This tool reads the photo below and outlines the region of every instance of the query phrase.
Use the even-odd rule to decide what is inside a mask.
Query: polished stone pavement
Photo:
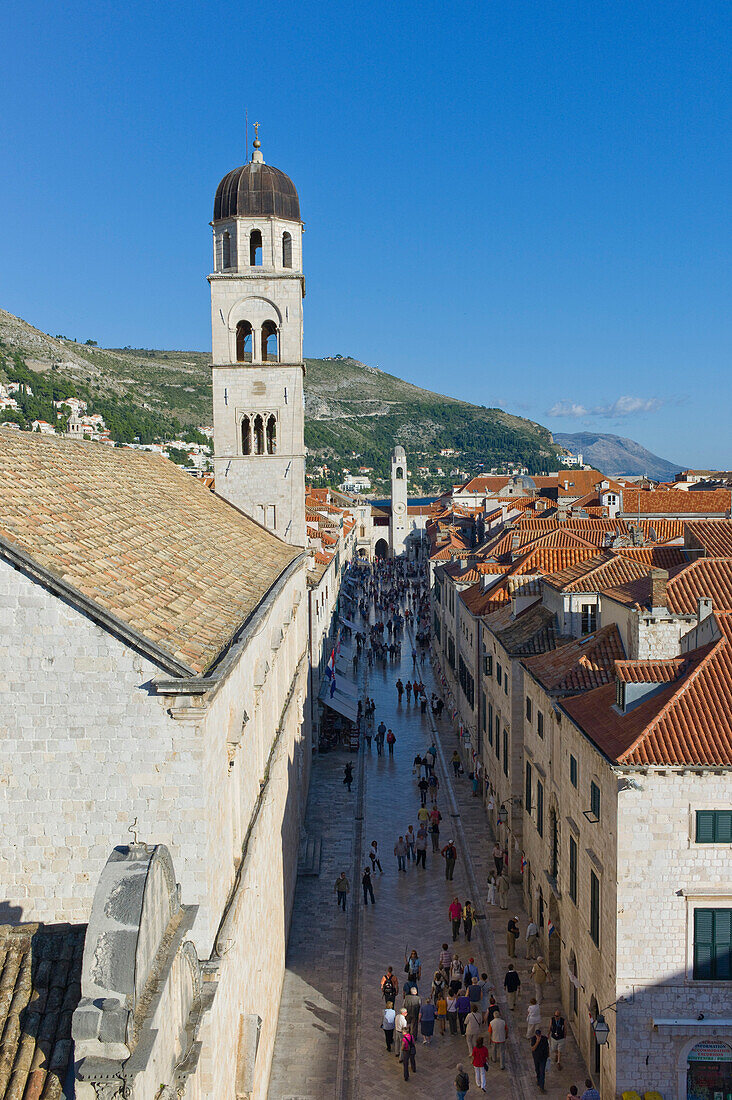
[[[321,876],[298,879],[268,1100],[339,1100],[408,1095],[435,1098],[453,1098],[456,1062],[463,1061],[472,1078],[469,1098],[478,1095],[464,1037],[435,1036],[430,1047],[418,1041],[415,1073],[406,1083],[394,1056],[387,1054],[380,1026],[383,1003],[378,986],[386,965],[392,965],[402,984],[405,951],[416,948],[423,962],[422,996],[426,996],[442,942],[452,943],[447,910],[453,895],[472,900],[480,914],[486,914],[484,888],[491,865],[492,834],[480,799],[472,798],[468,779],[451,780],[444,767],[457,742],[446,715],[436,730],[430,715],[421,715],[419,706],[398,702],[393,683],[413,677],[410,642],[405,638],[401,664],[369,670],[366,690],[376,701],[376,725],[382,718],[397,736],[394,759],[377,756],[375,747],[360,751],[353,792],[349,793],[342,782],[344,763],[357,757],[343,750],[318,756],[314,762],[306,819],[307,832],[323,838]],[[505,949],[506,917],[516,912],[526,927],[519,889],[512,887],[508,914],[495,907],[476,924],[471,945],[455,944],[462,960],[473,954],[479,969],[489,974],[510,1029],[506,1072],[491,1064],[487,1077],[487,1092],[497,1100],[539,1096],[527,1041],[525,1014],[531,990],[528,974],[531,964],[521,957],[514,962],[525,984],[515,1013],[505,1007],[502,985],[508,961]],[[411,765],[416,752],[424,752],[436,733],[438,750],[439,807],[443,816],[440,844],[454,838],[459,852],[453,883],[446,882],[443,858],[428,851],[426,871],[410,863],[407,873],[399,873],[393,851],[397,836],[413,823],[416,832],[419,797]],[[587,1072],[570,1034],[561,1071],[548,1067],[546,1086],[552,1100],[565,1100],[570,1083],[581,1086]],[[376,905],[364,907],[359,880],[372,839],[378,839],[384,873],[374,877]],[[346,914],[336,908],[334,881],[343,868],[352,882]],[[544,1004],[544,1026],[559,1003],[557,983],[549,986]],[[419,672],[429,695],[435,686],[428,659]]]

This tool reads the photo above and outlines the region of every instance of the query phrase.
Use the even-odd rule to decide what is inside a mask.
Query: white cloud
[[[588,408],[581,404],[565,400],[557,402],[546,412],[548,416],[579,419],[592,416],[610,419],[620,418],[645,413],[653,412],[662,406],[663,402],[656,398],[647,399],[623,394],[611,403]]]

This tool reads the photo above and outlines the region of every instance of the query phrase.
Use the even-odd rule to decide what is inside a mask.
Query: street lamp
[[[498,812],[498,820],[499,824],[505,825],[508,820],[508,811],[504,803],[499,807]]]
[[[608,1042],[610,1028],[601,1012],[593,1022],[593,1031],[598,1045],[603,1046]]]

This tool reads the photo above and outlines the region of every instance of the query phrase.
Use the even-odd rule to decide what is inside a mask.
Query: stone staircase
[[[298,876],[305,876],[316,877],[320,875],[322,841],[320,837],[306,835],[301,839],[298,854]]]

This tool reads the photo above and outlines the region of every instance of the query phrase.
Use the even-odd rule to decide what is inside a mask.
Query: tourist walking
[[[476,1084],[482,1091],[486,1092],[486,1066],[488,1059],[488,1049],[485,1045],[482,1037],[478,1036],[476,1043],[472,1050],[472,1063],[474,1068]]]
[[[451,1035],[457,1035],[457,1022],[458,1018],[457,1011],[457,995],[453,993],[449,993],[447,997],[447,1002],[446,1006],[447,1014],[447,1018]]]
[[[364,905],[367,905],[370,897],[371,905],[375,904],[375,901],[370,869],[367,866],[364,870],[362,878],[362,885],[364,901]]]
[[[504,978],[504,985],[510,1010],[515,1010],[518,996],[520,991],[521,983],[519,975],[514,968],[513,964],[509,964],[507,972]]]
[[[427,796],[429,787],[429,783],[426,777],[422,776],[419,780],[417,785],[418,787],[420,798],[420,802],[421,806],[426,806]]]
[[[405,834],[404,839],[407,846],[407,855],[409,860],[415,861],[415,847],[416,837],[414,833],[413,826],[409,825]]]
[[[526,933],[526,959],[536,958],[538,956],[539,934],[538,926],[532,918],[527,926]]]
[[[503,873],[504,867],[504,854],[503,849],[497,840],[492,851],[492,858],[493,858],[496,871],[496,876],[499,877]]]
[[[397,1060],[400,1060],[402,1044],[402,1038],[404,1033],[407,1029],[407,1020],[403,1010],[397,1010],[395,1020],[395,1056]]]
[[[456,1100],[466,1100],[466,1095],[469,1089],[470,1081],[468,1074],[464,1070],[463,1064],[459,1063],[455,1066],[457,1072],[454,1084],[456,1091]]]
[[[535,1070],[537,1083],[541,1092],[545,1092],[545,1079],[546,1067],[549,1056],[549,1044],[547,1038],[542,1032],[540,1028],[537,1028],[534,1035],[531,1045],[531,1049]]]
[[[410,1065],[412,1072],[416,1072],[416,1045],[412,1033],[407,1029],[402,1034],[402,1041],[401,1058],[403,1069],[404,1080],[408,1082]]]
[[[516,958],[516,942],[519,935],[519,929],[518,916],[510,918],[507,925],[506,942],[507,953],[510,958]]]
[[[455,943],[459,936],[461,922],[463,910],[461,905],[457,896],[455,896],[449,908],[448,912],[452,927],[452,939]]]
[[[389,729],[386,736],[386,739],[388,747],[388,752],[390,757],[393,757],[394,753],[394,746],[396,741],[396,737],[391,729]]]
[[[451,762],[453,769],[454,775],[456,778],[459,776],[461,768],[461,761],[459,753],[457,749],[453,753],[451,758]]]
[[[382,1019],[381,1027],[384,1033],[387,1052],[391,1052],[393,1047],[395,1021],[396,1017],[396,1013],[392,1002],[388,1001],[385,1006]]]
[[[541,1004],[543,1000],[543,991],[545,983],[552,980],[550,974],[542,956],[539,956],[533,966],[531,972],[531,976],[534,983],[535,993],[537,1002]]]
[[[478,1037],[482,1034],[483,1026],[482,1016],[476,1007],[472,1008],[465,1020],[465,1034],[468,1052],[471,1053]]]
[[[581,1100],[601,1100],[599,1091],[595,1088],[591,1079],[587,1078],[585,1081],[585,1090],[582,1095]]]
[[[372,867],[372,873],[375,873],[376,867],[378,867],[379,872],[383,874],[383,871],[378,854],[378,844],[375,839],[371,844],[369,855]]]
[[[382,977],[381,982],[381,990],[384,997],[385,1001],[395,1003],[397,998],[399,987],[399,983],[397,978],[393,971],[393,967],[389,966],[386,972]]]
[[[335,883],[335,890],[337,897],[337,903],[343,909],[344,913],[346,909],[346,901],[348,893],[350,889],[349,880],[347,879],[345,871],[342,871]]]
[[[436,1004],[440,996],[446,993],[447,987],[447,980],[442,970],[438,969],[434,973],[431,989],[431,996],[434,1003]]]
[[[447,995],[444,990],[437,998],[435,1002],[436,1006],[436,1014],[441,1036],[445,1034],[447,1019]]]
[[[398,871],[402,871],[406,872],[406,867],[407,847],[403,835],[400,835],[394,849],[394,853],[397,858],[398,864]]]
[[[383,753],[383,747],[387,729],[382,718],[377,728],[375,739],[377,749],[377,753],[380,757]]]
[[[488,878],[486,901],[487,905],[491,905],[494,906],[498,904],[498,897],[496,885],[496,876],[492,873]]]
[[[441,853],[445,861],[445,876],[447,881],[452,881],[453,877],[455,864],[457,857],[457,850],[452,839],[443,848]]]
[[[501,910],[507,910],[508,906],[508,896],[510,885],[508,874],[505,872],[500,875],[498,881],[497,888],[499,900],[499,905]]]
[[[430,1045],[433,1036],[436,1012],[435,1004],[429,996],[420,1008],[419,1017],[420,1028],[424,1044]]]
[[[422,823],[417,833],[415,845],[416,853],[416,867],[422,866],[426,870],[427,831]]]
[[[463,928],[467,942],[471,941],[472,930],[475,920],[475,911],[470,900],[466,900],[463,910]]]
[[[566,1025],[565,1020],[562,1016],[560,1010],[556,1009],[551,1019],[549,1038],[550,1055],[554,1055],[554,1058],[557,1068],[561,1068],[561,1057],[566,1041]]]
[[[433,771],[429,776],[428,780],[430,798],[432,805],[436,804],[439,791],[439,780],[436,774]]]
[[[403,1009],[407,1017],[408,1028],[414,1037],[417,1035],[421,1005],[421,999],[417,991],[417,987],[413,985],[411,986],[405,986],[405,992]]]
[[[347,789],[350,793],[353,780],[353,763],[347,762],[344,768],[344,775],[343,782],[347,787]]]
[[[421,978],[421,963],[416,950],[414,948],[405,962],[405,972],[408,976],[408,980],[406,984],[417,986]]]
[[[461,991],[457,998],[457,1008],[458,1022],[461,1036],[465,1034],[465,1026],[467,1017],[470,1010],[470,1003],[469,998],[465,992]]]
[[[450,972],[450,966],[453,957],[452,953],[449,949],[447,943],[443,943],[439,956],[439,965],[440,969],[445,976],[446,980],[449,980]]]
[[[537,1027],[541,1021],[541,1009],[535,998],[531,998],[527,1010],[527,1026],[526,1037],[531,1040],[535,1033]]]
[[[491,1057],[492,1061],[500,1063],[500,1068],[505,1071],[505,1049],[508,1032],[508,1025],[499,1012],[496,1012],[493,1017],[489,1025],[488,1030],[491,1043]]]
[[[473,980],[478,978],[479,973],[473,957],[471,956],[466,964],[464,968],[462,977],[464,986],[467,988],[472,984]]]

